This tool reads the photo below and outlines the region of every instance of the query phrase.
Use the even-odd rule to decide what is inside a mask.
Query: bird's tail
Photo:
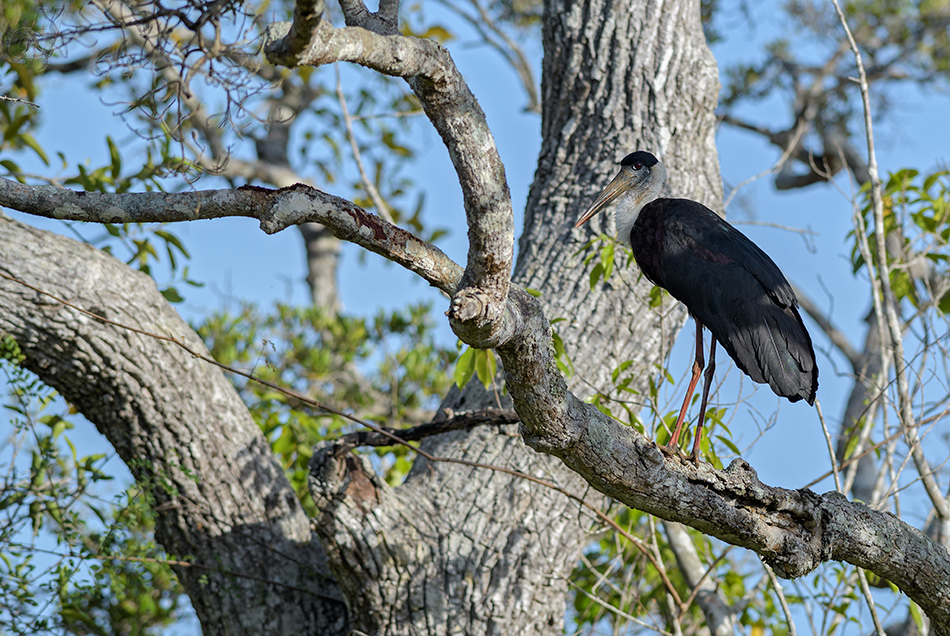
[[[818,370],[811,340],[796,306],[784,307],[771,303],[763,313],[761,305],[755,313],[755,322],[742,329],[729,330],[724,339],[713,333],[742,370],[756,382],[767,383],[776,394],[795,402],[803,399],[810,405],[814,404],[818,383]]]

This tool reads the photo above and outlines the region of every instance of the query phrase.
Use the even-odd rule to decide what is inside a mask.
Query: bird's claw
[[[679,445],[669,445],[671,444],[662,445],[658,444],[658,450],[669,459],[679,459],[680,461],[692,463],[694,467],[698,468],[700,464],[701,460],[698,453],[695,450],[688,455],[684,455]]]
[[[658,445],[659,450],[668,458],[678,457],[682,457],[682,453],[678,445],[665,444],[667,445]]]

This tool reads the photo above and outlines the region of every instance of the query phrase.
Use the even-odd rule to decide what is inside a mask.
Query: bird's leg
[[[694,392],[699,378],[704,366],[702,325],[699,321],[694,319],[696,323],[696,353],[694,363],[692,369],[692,377],[670,440],[664,448],[672,454],[679,454],[678,443],[680,433],[687,411],[689,403]]]
[[[693,447],[690,458],[694,464],[698,466],[699,460],[699,450],[705,415],[708,402],[708,397],[716,365],[715,363],[716,343],[715,337],[711,337],[711,341],[709,358],[709,362],[704,375],[704,384],[699,419],[696,426],[696,430]]]

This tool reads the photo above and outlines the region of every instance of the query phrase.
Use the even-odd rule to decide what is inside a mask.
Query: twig
[[[868,169],[871,185],[870,189],[877,247],[876,263],[881,292],[881,301],[893,352],[898,398],[898,413],[902,429],[924,487],[934,507],[936,513],[942,521],[950,520],[950,506],[941,491],[924,455],[915,431],[915,425],[904,358],[902,334],[890,284],[881,185],[875,151],[868,82],[861,54],[838,0],[832,1],[846,35],[854,56],[859,76],[858,80],[862,99],[868,150]]]
[[[792,153],[797,147],[800,139],[806,127],[804,121],[800,121],[796,127],[791,139],[777,162],[771,167],[745,179],[732,189],[723,204],[723,209],[727,209],[729,205],[737,193],[744,187],[753,182],[770,174],[773,174],[781,170]]]
[[[820,329],[824,332],[834,346],[846,357],[856,374],[860,371],[862,356],[853,346],[845,333],[838,329],[813,301],[810,296],[796,286],[794,290],[800,306],[818,325]]]
[[[650,625],[641,619],[626,612],[616,607],[568,579],[567,582],[570,587],[574,588],[576,592],[580,593],[598,605],[615,615],[630,621],[636,625],[640,626],[662,636],[672,636],[671,632],[664,631],[655,625]]]
[[[5,101],[24,104],[38,109],[41,107],[37,104],[24,99],[5,96],[0,96],[0,101]]]
[[[360,175],[361,182],[368,195],[376,208],[380,216],[392,223],[394,222],[388,206],[382,198],[379,192],[366,173],[359,148],[353,131],[352,120],[347,106],[347,102],[344,94],[338,64],[334,64],[334,68],[336,76],[336,94],[341,108],[348,140]]]
[[[116,555],[84,555],[71,552],[64,554],[32,545],[28,550],[49,554],[65,559],[112,561],[139,563],[152,563],[187,568],[192,568],[260,582],[310,595],[343,604],[343,599],[332,595],[272,580],[243,571],[231,570],[187,561],[168,558],[140,557]]]
[[[861,589],[868,605],[877,636],[887,636],[878,616],[874,600],[870,590],[865,572],[862,568],[856,568],[857,573]]]
[[[884,445],[902,435],[900,431],[886,438],[880,442],[871,446],[860,453],[853,456],[839,466],[839,470],[848,467],[862,458],[878,449]],[[833,474],[833,471],[827,471],[810,482],[802,486],[804,490],[812,487]]]
[[[831,463],[836,490],[839,492],[843,492],[842,490],[837,461],[833,443],[820,405],[820,401],[816,400],[815,405],[827,446]]]
[[[514,409],[487,408],[480,410],[470,411],[456,414],[447,419],[435,420],[408,429],[380,428],[390,434],[395,435],[407,442],[418,441],[427,437],[447,432],[485,425],[492,426],[500,426],[517,423],[520,419]],[[389,446],[393,444],[392,439],[386,435],[372,431],[356,431],[342,436],[337,440],[340,443],[356,447],[363,446]]]
[[[786,599],[781,585],[778,579],[769,565],[763,561],[761,561],[778,599],[784,614],[788,628],[788,636],[797,636],[797,632],[789,606]]]

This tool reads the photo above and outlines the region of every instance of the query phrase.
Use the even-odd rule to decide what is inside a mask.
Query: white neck
[[[630,237],[633,228],[643,207],[659,197],[667,176],[666,170],[661,162],[653,166],[649,180],[641,190],[632,190],[619,197],[612,207],[617,231],[618,240],[629,247],[631,243]]]
[[[641,210],[648,201],[639,201],[631,194],[623,197],[614,204],[613,209],[614,218],[617,231],[617,240],[629,247],[631,246],[631,232],[639,216]]]

